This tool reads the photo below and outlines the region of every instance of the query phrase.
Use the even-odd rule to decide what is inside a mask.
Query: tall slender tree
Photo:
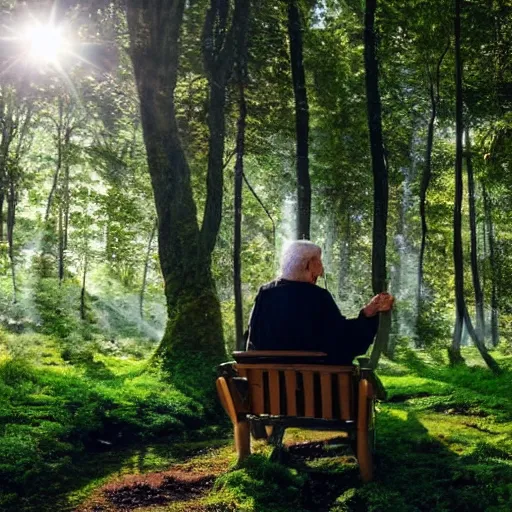
[[[455,275],[456,320],[452,342],[449,352],[450,362],[456,364],[463,361],[460,349],[463,322],[476,345],[482,357],[490,369],[495,373],[500,373],[500,367],[488,352],[482,339],[474,329],[471,319],[468,313],[464,295],[464,281],[462,233],[463,178],[462,174],[463,154],[463,134],[464,130],[463,119],[463,90],[461,44],[461,10],[462,0],[455,0],[455,19],[454,26],[455,42],[456,94],[456,135],[455,182],[455,194],[453,220],[453,252]]]
[[[377,56],[377,39],[375,27],[376,0],[367,0],[365,9],[364,50],[367,108],[374,189],[373,227],[372,244],[372,287],[375,294],[387,290],[386,254],[387,236],[388,199],[388,176],[386,164],[382,131],[381,102],[379,88],[379,70]],[[374,346],[372,351],[370,364],[376,368],[381,354],[386,348],[388,344],[391,324],[391,312],[380,314],[379,328]]]
[[[474,292],[475,299],[476,319],[476,335],[483,343],[485,330],[484,311],[484,297],[480,277],[478,261],[477,224],[476,202],[475,195],[475,185],[471,144],[470,137],[470,131],[466,124],[465,131],[465,147],[466,166],[468,181],[469,216],[470,226],[470,249],[471,269]]]
[[[241,23],[237,30],[237,40],[236,78],[239,95],[239,115],[237,125],[236,152],[236,160],[234,172],[234,208],[235,212],[234,223],[233,273],[235,308],[235,335],[237,350],[244,350],[243,321],[243,303],[241,273],[241,242],[242,212],[242,193],[244,170],[244,159],[247,106],[245,91],[247,83],[247,39],[249,12],[241,19]],[[247,0],[248,10],[251,2]]]
[[[298,203],[296,235],[297,239],[310,239],[311,203],[311,187],[309,171],[309,107],[303,57],[303,43],[301,15],[297,0],[288,0],[288,29],[290,49],[290,57],[295,105],[296,154],[297,197]]]
[[[418,266],[418,272],[417,295],[416,299],[418,315],[416,320],[420,320],[422,302],[424,293],[424,259],[426,247],[428,230],[426,215],[426,198],[432,175],[432,155],[434,140],[434,132],[440,98],[440,72],[442,63],[450,45],[448,44],[438,60],[434,71],[433,72],[427,64],[427,72],[429,79],[430,114],[427,131],[427,142],[425,152],[425,162],[420,186],[419,199],[419,204],[421,224],[421,237]]]
[[[493,222],[491,201],[488,194],[486,185],[483,181],[481,184],[484,204],[484,209],[486,229],[486,235],[488,240],[489,256],[491,279],[491,297],[490,301],[491,311],[491,336],[492,346],[495,347],[499,344],[498,306],[497,279],[495,248],[494,226]]]

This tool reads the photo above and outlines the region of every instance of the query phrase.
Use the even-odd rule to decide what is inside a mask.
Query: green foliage
[[[0,362],[0,469],[2,510],[19,510],[19,497],[24,496],[27,501],[27,511],[43,489],[48,498],[70,483],[67,474],[86,449],[90,453],[139,441],[165,437],[182,440],[194,435],[193,431],[206,426],[204,405],[184,395],[165,381],[159,373],[145,371],[146,363],[132,359],[119,359],[100,355],[85,357],[73,365],[65,364],[59,356],[59,348],[52,339],[35,335],[22,337],[23,342],[35,345],[26,354],[39,350],[46,354],[44,365],[36,365],[24,359],[3,357]],[[3,341],[2,348],[13,347]]]
[[[217,479],[215,486],[218,497],[211,500],[214,504],[217,501],[232,501],[238,511],[268,511],[283,512],[289,510],[301,511],[300,500],[300,491],[306,479],[296,471],[270,461],[266,457],[255,455],[247,459],[242,468],[229,472]]]

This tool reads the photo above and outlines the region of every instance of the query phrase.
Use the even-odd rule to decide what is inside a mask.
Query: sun
[[[63,52],[65,43],[61,28],[51,23],[45,24],[35,23],[26,27],[25,34],[25,39],[28,47],[27,50],[29,58],[35,62],[41,64],[54,64],[58,62],[59,55]]]

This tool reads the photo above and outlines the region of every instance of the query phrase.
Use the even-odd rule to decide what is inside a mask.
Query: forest
[[[232,511],[462,511],[507,512],[512,510],[512,133],[512,0],[0,0],[0,487],[0,512]],[[243,465],[236,465],[231,428],[215,392],[216,367],[245,346],[244,333],[258,289],[278,275],[281,252],[291,240],[309,239],[322,247],[325,274],[318,284],[330,291],[344,316],[353,317],[377,293],[388,290],[396,299],[392,313],[381,314],[378,335],[368,354],[389,395],[377,408],[376,480],[363,485],[350,449],[331,447],[333,433],[288,429],[285,439],[289,461],[275,460],[266,444],[254,441],[253,454]]]

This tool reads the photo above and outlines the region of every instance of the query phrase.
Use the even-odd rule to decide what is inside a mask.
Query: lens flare
[[[45,25],[35,24],[27,27],[25,34],[28,45],[28,54],[31,59],[39,63],[57,63],[59,55],[62,51],[64,42],[61,29],[55,25],[49,24]]]

